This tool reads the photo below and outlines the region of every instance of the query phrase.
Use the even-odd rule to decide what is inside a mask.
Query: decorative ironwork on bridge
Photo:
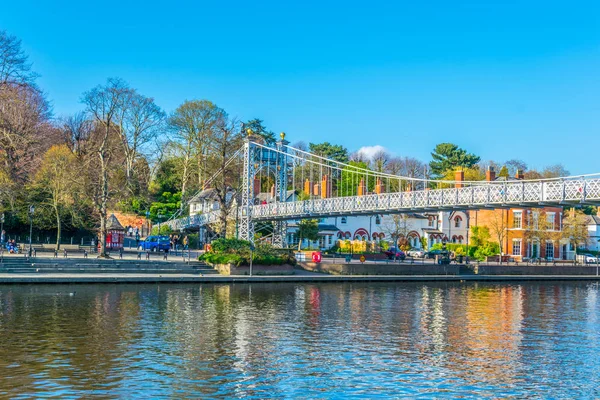
[[[537,180],[512,179],[496,180],[489,173],[487,181],[441,180],[431,181],[427,179],[395,175],[369,170],[358,164],[345,163],[289,146],[283,133],[273,147],[258,142],[249,130],[242,149],[236,155],[243,166],[239,196],[235,196],[232,201],[240,202],[229,217],[238,222],[238,236],[253,242],[255,234],[255,222],[273,221],[273,244],[280,247],[284,244],[286,221],[308,218],[322,218],[332,216],[341,216],[415,212],[523,207],[600,205],[600,174]],[[219,210],[166,222],[173,230],[210,225],[218,220]],[[263,181],[258,177],[264,175],[273,181],[268,196],[259,201],[258,196]]]

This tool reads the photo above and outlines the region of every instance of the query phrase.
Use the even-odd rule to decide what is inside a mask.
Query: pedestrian
[[[88,259],[86,258],[88,258],[88,254],[87,250],[84,250],[84,258]]]
[[[189,241],[187,234],[185,237],[184,235],[183,242],[184,250],[187,250],[188,249],[188,245]]]
[[[58,250],[55,249],[54,252],[54,258],[57,258],[58,254]]]
[[[67,251],[68,250],[64,249],[64,258],[67,258]]]
[[[121,248],[123,247],[119,248],[119,259],[123,259],[123,248]]]
[[[150,258],[150,252],[148,251],[146,251],[146,260],[148,260],[149,262]]]
[[[164,253],[163,260],[167,260],[168,256],[168,252],[169,252],[168,248],[164,250]]]

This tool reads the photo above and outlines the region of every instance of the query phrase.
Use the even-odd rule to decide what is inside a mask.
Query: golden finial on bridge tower
[[[250,128],[249,127],[246,131],[247,135],[250,136],[253,134],[253,130]]]
[[[280,135],[280,137],[282,141],[284,140],[286,135],[285,132],[281,132]]]

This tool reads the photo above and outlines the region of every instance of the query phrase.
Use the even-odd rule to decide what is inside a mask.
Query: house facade
[[[313,242],[303,239],[302,247],[320,248],[324,250],[330,248],[339,240],[386,241],[391,244],[396,244],[398,237],[406,237],[411,247],[415,249],[429,250],[433,244],[445,242],[466,244],[468,239],[468,232],[469,214],[464,211],[454,211],[450,212],[397,214],[378,214],[367,216],[340,216],[319,219],[319,240]],[[287,242],[290,247],[298,246],[297,227],[298,221],[288,222]]]
[[[562,207],[551,207],[531,208],[524,207],[518,208],[479,210],[470,211],[471,226],[488,227],[491,236],[490,240],[499,243],[502,255],[507,255],[519,261],[531,258],[543,258],[551,260],[558,259],[570,259],[574,258],[574,252],[569,243],[561,239],[563,212]],[[486,173],[486,181],[519,181],[524,179],[522,170],[517,170],[515,177],[500,177],[496,178],[494,169],[490,167]]]
[[[588,250],[596,251],[600,251],[600,207],[599,207],[596,215],[590,216],[588,224],[588,231],[589,237],[587,245]]]

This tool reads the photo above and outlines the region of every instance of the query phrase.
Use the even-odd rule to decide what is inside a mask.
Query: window
[[[549,259],[553,259],[554,257],[554,246],[553,242],[550,241],[546,243],[546,258]]]
[[[548,212],[546,215],[548,227],[548,230],[555,230],[555,213],[553,212]]]
[[[429,227],[433,227],[434,225],[434,217],[431,217],[431,215],[428,219],[428,225]]]
[[[520,256],[521,254],[521,240],[519,239],[513,239],[512,244],[512,255],[516,256]]]
[[[454,220],[455,222],[455,226],[456,228],[460,228],[462,219],[460,216],[456,216]]]
[[[381,223],[381,218],[378,214],[375,218],[375,223],[376,225],[380,225]]]
[[[532,219],[533,217],[533,226],[534,230],[539,230],[539,212],[535,211],[533,213]]]
[[[347,222],[347,217],[342,217],[341,220],[341,224],[346,224]]]
[[[522,211],[514,211],[513,214],[513,228],[518,229],[522,228]]]

